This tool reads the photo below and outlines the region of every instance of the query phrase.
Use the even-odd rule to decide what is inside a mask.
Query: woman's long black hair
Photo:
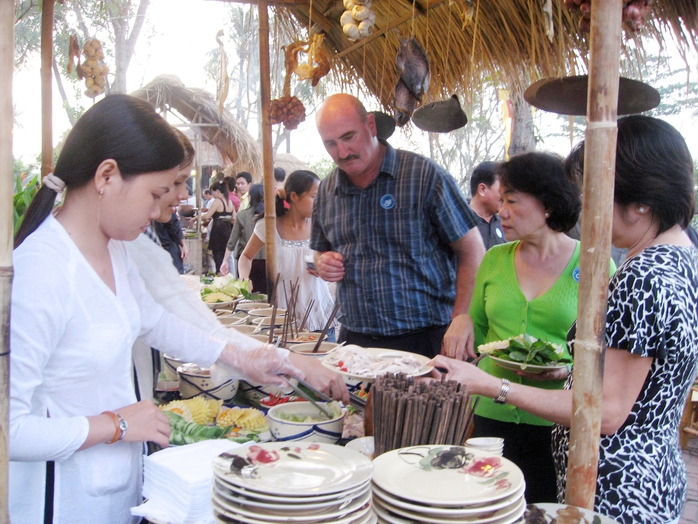
[[[284,202],[291,203],[291,193],[295,193],[300,196],[311,189],[314,184],[320,181],[318,175],[311,171],[307,170],[296,170],[289,175],[286,179],[284,187],[285,195],[277,195],[276,200],[276,213],[277,217],[281,217],[287,212],[287,208],[284,206]]]
[[[115,161],[124,180],[141,174],[165,171],[179,166],[184,158],[183,146],[175,129],[166,122],[148,101],[126,95],[110,95],[94,105],[79,119],[69,134],[55,166],[54,175],[64,182],[67,190],[83,187],[93,179],[99,166],[104,160],[111,159]],[[52,211],[57,193],[48,187],[42,186],[30,205],[15,238],[15,247],[19,246],[30,234],[34,232]]]

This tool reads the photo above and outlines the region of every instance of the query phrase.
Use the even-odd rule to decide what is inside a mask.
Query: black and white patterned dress
[[[615,434],[601,437],[595,510],[624,523],[662,524],[676,519],[681,515],[686,495],[686,473],[678,440],[678,427],[687,393],[696,375],[698,358],[698,251],[693,247],[659,245],[648,248],[625,262],[611,280],[606,327],[606,347],[626,350],[634,354],[654,359],[642,389],[625,423]],[[563,499],[569,444],[569,428],[557,425],[553,431],[553,450],[558,481],[558,498]],[[570,331],[569,339],[573,341],[576,325]],[[571,375],[565,387],[570,388],[573,381]],[[624,380],[620,374],[616,380]]]

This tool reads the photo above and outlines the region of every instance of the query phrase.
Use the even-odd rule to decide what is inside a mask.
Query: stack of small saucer
[[[502,456],[504,445],[504,439],[495,437],[476,437],[468,439],[465,443],[466,447],[471,447],[483,451]]]
[[[372,464],[368,458],[355,451],[331,444],[270,442],[237,448],[222,454],[213,461],[214,480],[212,490],[212,502],[214,515],[218,522],[235,522],[255,524],[286,523],[297,523],[372,524],[378,522],[370,507]]]
[[[373,495],[372,505],[380,523],[395,524],[418,523],[441,524],[511,524],[518,521],[524,512],[526,504],[524,498],[525,482],[521,471],[515,464],[493,453],[457,446],[430,445],[397,449],[383,454],[373,460],[374,472],[372,486]]]

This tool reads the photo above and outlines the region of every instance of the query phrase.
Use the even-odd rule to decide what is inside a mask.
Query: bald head
[[[377,137],[374,115],[369,115],[360,100],[350,94],[336,94],[329,97],[322,103],[317,112],[316,121],[317,128],[327,151],[340,168],[351,177],[362,177],[369,178],[377,174],[382,154],[381,147]]]

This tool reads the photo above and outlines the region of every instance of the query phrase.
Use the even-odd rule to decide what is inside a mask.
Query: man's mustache
[[[359,156],[357,155],[350,155],[344,158],[339,158],[339,163],[342,163],[357,159],[359,159]]]

